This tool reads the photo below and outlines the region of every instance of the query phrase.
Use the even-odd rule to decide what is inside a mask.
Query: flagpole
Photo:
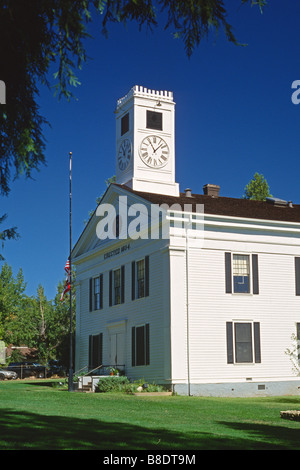
[[[69,162],[70,166],[69,181],[69,222],[70,252],[69,256],[70,270],[70,308],[69,306],[70,314],[70,359],[69,372],[68,389],[69,393],[73,391],[73,349],[72,318],[72,255],[71,257],[72,251],[72,152],[69,152]]]

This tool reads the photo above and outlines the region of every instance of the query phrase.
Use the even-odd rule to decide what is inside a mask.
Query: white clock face
[[[147,165],[152,168],[160,168],[164,166],[168,163],[170,153],[169,148],[166,142],[159,136],[151,135],[152,136],[145,137],[142,141],[140,145],[139,152],[141,160]]]
[[[118,159],[118,164],[119,168],[121,171],[125,170],[129,163],[132,153],[132,148],[131,143],[129,139],[124,139],[121,144],[119,148],[117,159]]]

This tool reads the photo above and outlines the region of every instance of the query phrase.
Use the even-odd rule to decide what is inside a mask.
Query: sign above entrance
[[[127,244],[115,249],[111,251],[104,254],[104,259],[106,259],[120,254],[121,253],[130,249],[130,244]]]

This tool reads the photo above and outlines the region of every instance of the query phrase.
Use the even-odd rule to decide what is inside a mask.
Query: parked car
[[[58,360],[49,360],[48,365],[47,376],[50,377],[54,375],[63,376],[65,376],[67,372],[67,368]]]
[[[16,379],[17,377],[17,373],[13,371],[11,371],[0,369],[0,380],[2,380],[9,379],[7,380]]]
[[[8,371],[14,371],[17,375],[20,378],[24,378],[32,376],[34,376],[38,378],[42,378],[46,377],[47,373],[47,367],[40,364],[39,363],[31,362],[23,361],[25,362],[14,362],[9,364],[7,368]]]

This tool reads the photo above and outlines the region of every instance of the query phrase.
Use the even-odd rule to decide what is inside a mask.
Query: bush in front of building
[[[125,387],[129,385],[130,383],[129,379],[125,376],[106,376],[108,377],[104,377],[100,378],[98,383],[95,389],[95,392],[101,393],[110,392],[124,392]]]
[[[120,392],[129,394],[133,394],[140,391],[149,392],[162,392],[166,391],[164,387],[159,385],[146,383],[143,379],[134,382],[130,382],[130,380],[125,376],[108,376],[100,378],[100,379],[95,389],[95,393],[116,392]]]

